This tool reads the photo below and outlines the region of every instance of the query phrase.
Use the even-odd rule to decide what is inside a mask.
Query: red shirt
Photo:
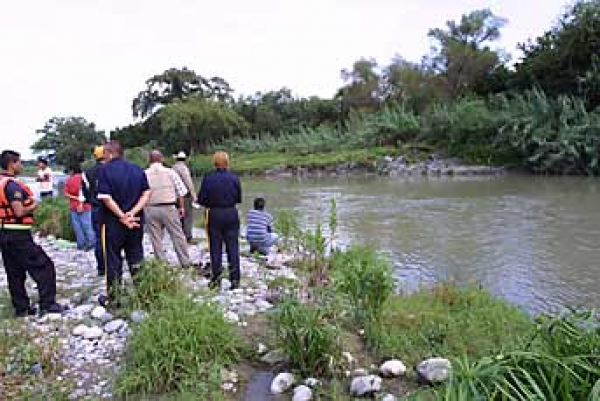
[[[82,174],[78,173],[70,176],[67,180],[64,187],[64,192],[69,195],[79,197],[82,183]],[[69,198],[69,204],[70,210],[76,211],[80,203],[79,201]],[[83,203],[84,211],[88,211],[91,210],[91,205],[88,203]]]

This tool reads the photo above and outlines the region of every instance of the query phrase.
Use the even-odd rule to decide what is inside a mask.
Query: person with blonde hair
[[[229,170],[229,157],[227,153],[218,150],[213,156],[214,170],[203,177],[198,196],[197,202],[206,208],[207,228],[212,274],[210,287],[215,288],[220,285],[222,270],[222,247],[224,241],[226,250],[231,286],[232,290],[238,288],[240,284],[239,229],[240,231],[240,221],[236,204],[241,203],[242,191],[239,178]]]

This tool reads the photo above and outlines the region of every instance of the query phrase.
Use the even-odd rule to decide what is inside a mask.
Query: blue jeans
[[[78,249],[83,250],[94,249],[96,241],[91,219],[91,211],[78,212],[71,210],[70,213],[71,221],[76,238],[77,246]]]

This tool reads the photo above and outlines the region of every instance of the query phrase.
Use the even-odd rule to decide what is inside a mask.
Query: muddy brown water
[[[319,221],[327,227],[330,198],[336,198],[338,214],[338,243],[343,246],[351,244],[370,244],[389,255],[393,263],[399,286],[403,291],[411,291],[424,284],[447,280],[463,283],[476,283],[532,313],[558,311],[567,306],[600,307],[600,180],[592,178],[506,175],[498,177],[454,178],[406,178],[373,176],[313,178],[243,178],[244,200],[241,211],[247,210],[256,196],[266,197],[268,207],[276,214],[279,209],[294,209],[300,213],[302,226],[313,226]]]

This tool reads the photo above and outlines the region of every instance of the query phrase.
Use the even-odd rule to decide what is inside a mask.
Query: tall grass
[[[232,325],[224,320],[222,310],[212,305],[195,303],[184,290],[180,278],[165,263],[154,260],[144,262],[136,279],[136,288],[130,300],[131,307],[142,307],[149,311],[149,316],[138,326],[133,326],[133,334],[128,339],[125,365],[117,380],[117,393],[125,397],[132,395],[144,397],[156,394],[175,394],[179,396],[192,393],[198,399],[214,399],[220,397],[220,369],[225,365],[238,361],[247,348]]]
[[[71,241],[75,241],[75,235],[71,225],[68,201],[64,197],[61,196],[48,199],[40,202],[34,213],[35,223],[35,228],[41,235],[52,235],[56,237]]]
[[[392,272],[391,263],[373,250],[367,247],[355,246],[344,252],[335,252],[331,260],[332,271],[336,290],[344,295],[349,299],[354,317],[356,323],[368,328],[377,323],[383,311],[383,306],[393,291],[394,283]]]
[[[315,375],[319,377],[331,374],[334,368],[334,363],[338,358],[341,350],[338,341],[338,328],[332,323],[335,312],[326,305],[320,304],[304,304],[294,298],[286,298],[279,306],[277,311],[272,317],[275,335],[277,340],[292,363],[296,367],[305,375]]]

